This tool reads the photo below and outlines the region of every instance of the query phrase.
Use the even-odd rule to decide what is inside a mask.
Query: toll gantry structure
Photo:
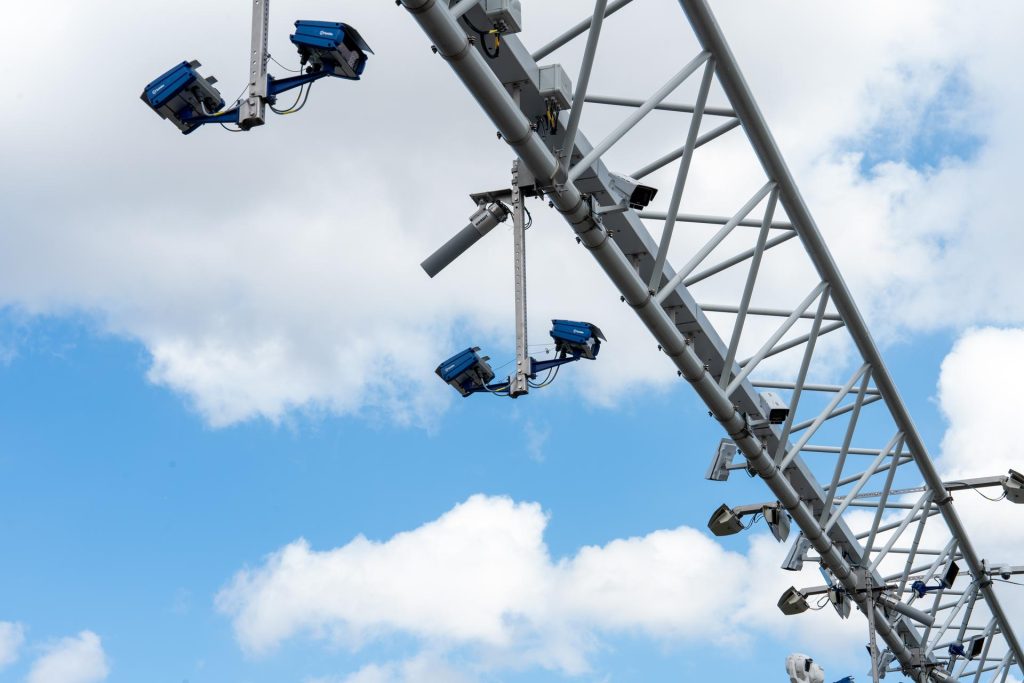
[[[707,477],[720,481],[739,468],[763,480],[774,501],[716,510],[708,526],[718,535],[740,530],[743,516],[763,514],[777,537],[785,541],[791,521],[800,530],[782,569],[798,570],[806,560],[820,563],[826,585],[786,591],[778,605],[787,615],[805,611],[817,594],[846,618],[854,605],[866,617],[873,680],[898,671],[916,681],[981,680],[1003,681],[1024,659],[1021,647],[993,586],[1024,570],[1001,558],[981,558],[955,509],[951,491],[991,487],[1012,502],[1024,502],[1024,478],[1015,473],[967,481],[943,482],[869,330],[785,162],[720,27],[705,0],[680,0],[680,28],[687,22],[700,46],[693,58],[645,100],[587,93],[594,59],[601,45],[603,21],[633,0],[596,0],[594,13],[532,53],[520,39],[520,0],[399,0],[429,38],[432,49],[450,65],[516,155],[516,180],[510,193],[543,197],[559,212],[675,366],[726,432]],[[730,131],[743,131],[764,174],[763,184],[739,207],[720,217],[681,213],[681,204],[692,165]],[[610,171],[606,154],[653,110],[668,110],[690,115],[678,139],[651,163],[627,175]],[[816,280],[794,305],[764,307],[754,299],[771,289],[759,275],[786,242],[803,246],[799,257],[811,266]],[[846,335],[857,360],[854,371],[840,384],[813,384],[807,379],[821,359],[824,335]],[[595,144],[578,129],[584,104],[615,106],[629,112],[609,134]],[[708,223],[719,229],[679,267],[667,258],[677,224]],[[745,269],[742,291],[732,304],[698,304],[693,286]],[[477,195],[478,209],[455,251],[465,250],[509,213]],[[677,166],[666,212],[646,209],[654,190],[639,181],[672,163]],[[574,87],[562,66],[542,62],[568,42],[585,35],[586,45]],[[768,361],[789,350],[800,359],[786,381],[759,379]],[[669,96],[691,76],[700,83],[693,104],[668,103]],[[749,247],[708,265],[709,257],[749,228]],[[707,96],[716,80],[730,106],[710,107]],[[662,221],[661,239],[653,239],[644,220]],[[739,356],[741,342],[758,350],[746,359]],[[712,322],[723,317],[730,324],[722,334]],[[773,318],[772,331],[751,342]],[[896,488],[910,478],[916,486]]]

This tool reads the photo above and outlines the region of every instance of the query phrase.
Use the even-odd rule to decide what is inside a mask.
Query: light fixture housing
[[[794,587],[791,587],[783,593],[778,602],[777,605],[782,613],[789,616],[799,614],[807,611],[810,607],[806,595]]]
[[[1024,504],[1024,475],[1011,469],[1007,477],[1003,483],[1003,487],[1006,499],[1015,504]]]
[[[733,535],[742,531],[744,527],[739,517],[729,505],[723,503],[713,514],[708,523],[709,530],[716,536],[722,536]]]
[[[781,567],[783,569],[789,571],[802,571],[808,553],[811,549],[811,543],[801,532],[790,549]]]
[[[706,474],[705,479],[713,481],[724,481],[728,480],[730,472],[730,468],[738,451],[737,445],[731,439],[722,439],[719,444],[714,458]]]

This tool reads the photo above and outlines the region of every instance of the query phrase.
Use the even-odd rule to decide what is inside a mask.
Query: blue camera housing
[[[487,388],[487,384],[493,380],[495,375],[488,362],[489,358],[478,354],[480,347],[471,347],[456,354],[439,365],[435,371],[439,377],[454,388],[464,397]]]
[[[357,81],[364,70],[368,54],[374,52],[355,29],[345,23],[301,20],[295,23],[296,31],[289,39],[297,47],[303,64],[309,62],[314,71],[328,71],[333,76]]]
[[[555,343],[556,351],[567,356],[578,358],[596,359],[600,349],[601,343],[605,338],[600,329],[594,325],[586,322],[563,320],[552,320],[553,326],[550,335]]]
[[[201,65],[197,60],[178,64],[147,85],[142,94],[141,99],[162,118],[169,120],[184,133],[191,132],[200,125],[198,120],[222,109],[225,103],[219,92],[214,86],[217,78],[201,76],[196,69]]]

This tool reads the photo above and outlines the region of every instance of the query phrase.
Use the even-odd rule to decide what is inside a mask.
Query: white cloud
[[[950,424],[943,440],[941,457],[937,464],[943,477],[949,479],[997,475],[1005,475],[1010,468],[1024,473],[1024,458],[1013,437],[1013,426],[1019,421],[1018,402],[1019,387],[1024,385],[1024,368],[1019,361],[1024,349],[1024,329],[979,328],[966,332],[943,362],[939,388],[940,405]],[[971,491],[955,495],[955,505],[980,556],[993,564],[1024,564],[1024,507],[1003,501],[991,502]],[[1024,587],[996,583],[996,590],[1010,619],[1018,634],[1024,632]],[[983,490],[989,497],[998,497],[1002,492],[997,488]]]
[[[44,18],[53,38],[105,74],[101,80],[44,79],[13,72],[7,85],[15,104],[0,112],[0,149],[11,162],[0,171],[10,201],[0,239],[0,303],[34,314],[89,313],[108,332],[140,341],[153,355],[149,379],[179,392],[214,426],[260,417],[278,421],[294,410],[382,416],[400,423],[429,425],[453,398],[431,373],[445,355],[470,343],[487,344],[495,355],[511,355],[509,234],[501,228],[449,272],[430,282],[418,271],[417,262],[465,220],[468,193],[506,181],[508,152],[409,17],[394,7],[361,2],[346,7],[347,16],[378,49],[362,82],[320,84],[307,110],[245,136],[204,129],[185,139],[133,99],[144,83],[181,56],[199,56],[232,96],[244,67],[245,32],[224,32],[224,26],[246,25],[245,11],[190,0],[173,12],[143,12],[124,0],[106,4],[118,23],[87,12],[81,4],[63,0],[51,7],[7,3],[0,12],[0,56],[13,63],[33,47],[22,27]],[[764,109],[863,307],[896,333],[906,329],[1024,319],[1012,286],[1021,236],[1004,228],[1016,218],[1014,198],[1001,190],[1019,173],[1015,151],[1024,140],[1014,115],[1024,102],[1020,80],[999,76],[1021,58],[1019,5],[1007,2],[981,14],[963,3],[919,1],[797,5],[775,2],[715,7]],[[670,366],[558,218],[540,208],[529,240],[534,332],[545,318],[569,316],[599,322],[611,338],[600,360],[562,376],[591,400],[610,405],[632,389],[673,382]],[[629,45],[630,60],[599,58],[592,90],[643,95],[667,75],[666,55],[691,56],[675,3],[630,6],[607,23],[607,45]],[[694,211],[727,212],[760,182],[741,135],[699,153],[686,206]],[[930,169],[911,168],[901,157],[914,135],[935,129],[935,107],[959,129],[981,135],[984,145],[965,162],[952,155]],[[638,129],[611,159],[625,171],[646,162],[676,131],[675,118],[660,116]],[[525,41],[534,46],[591,7],[586,1],[527,4]],[[624,114],[621,109],[588,107],[583,126],[595,139]],[[793,256],[765,269],[779,284],[767,293],[792,296]],[[861,176],[859,149],[894,149],[893,161]],[[284,61],[290,58],[285,19],[275,14],[272,50]],[[44,125],[38,110],[62,111],[68,101],[76,103],[73,125]],[[676,240],[675,255],[691,248],[703,229],[687,227]],[[58,53],[36,53],[37,68],[62,74]],[[723,300],[730,282],[697,290],[703,300]],[[310,0],[309,15],[336,16],[333,2]],[[574,74],[580,41],[556,55]],[[942,88],[956,76],[967,95],[950,99]],[[665,189],[673,169],[654,178]],[[647,58],[658,68],[633,68]]]
[[[755,537],[750,557],[726,550],[701,532],[684,527],[580,549],[573,557],[553,560],[542,537],[548,520],[538,505],[476,495],[434,521],[380,543],[360,537],[339,548],[317,552],[301,539],[270,555],[262,565],[239,572],[217,597],[218,608],[231,617],[239,644],[252,655],[264,655],[289,638],[307,636],[358,649],[369,642],[396,633],[411,635],[437,652],[469,651],[477,665],[486,668],[540,667],[571,673],[582,673],[606,636],[636,632],[664,642],[726,646],[744,643],[766,625],[780,636],[794,637],[811,649],[848,641],[850,626],[827,615],[810,615],[808,619],[784,621],[774,604],[790,582],[808,579],[777,570],[786,549],[763,537]],[[361,674],[372,680],[387,673],[371,667]]]
[[[34,662],[26,680],[29,683],[98,683],[106,679],[109,673],[109,664],[98,635],[90,631],[82,631],[77,636],[64,638],[45,648],[44,653]]]
[[[22,624],[10,622],[0,622],[0,670],[17,661],[22,646],[25,640],[24,626]]]
[[[351,674],[342,678],[330,677],[308,679],[305,683],[418,683],[426,681],[443,681],[447,683],[469,683],[477,679],[473,676],[453,667],[442,658],[428,653],[424,653],[405,661],[382,664],[370,664]]]

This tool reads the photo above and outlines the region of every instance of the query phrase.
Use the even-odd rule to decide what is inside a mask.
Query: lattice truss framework
[[[942,482],[841,275],[783,159],[713,15],[704,0],[680,0],[680,6],[702,49],[646,100],[587,93],[593,61],[601,45],[603,21],[632,0],[596,0],[595,13],[531,54],[516,35],[502,35],[499,57],[486,57],[484,40],[466,26],[492,25],[478,0],[401,0],[535,178],[536,188],[560,212],[669,357],[718,420],[744,460],[737,465],[760,477],[800,530],[787,562],[820,561],[835,589],[867,618],[875,678],[900,671],[916,680],[1004,680],[1022,660],[1020,646],[993,589],[994,572],[976,552],[949,495],[966,484]],[[667,211],[638,211],[621,205],[604,158],[633,127],[655,110],[677,112],[668,148],[629,175],[640,181],[663,169],[673,170]],[[739,207],[732,206],[719,217],[683,212],[684,194],[691,172],[725,135],[744,135],[764,174],[763,184]],[[553,112],[540,91],[538,63],[581,35],[587,42],[574,88],[574,108],[557,112],[557,129],[536,123]],[[759,305],[760,291],[776,302],[783,288],[761,276],[786,243],[790,259],[795,250],[816,281],[789,306]],[[617,108],[625,117],[599,142],[593,143],[578,131],[583,102]],[[819,364],[834,373],[832,354],[821,351],[844,334],[855,360],[853,373],[837,384],[811,383]],[[675,230],[680,224],[712,226],[710,238],[684,248],[680,267],[668,263]],[[698,303],[701,284],[728,277],[740,285],[732,303]],[[699,83],[693,104],[671,104],[668,97],[686,80]],[[762,391],[782,393],[789,410],[773,422]],[[951,656],[949,645],[985,638],[975,658]],[[708,105],[713,84],[725,94],[729,107]],[[644,220],[662,223],[658,241],[648,231]],[[950,585],[942,585],[954,562],[961,571]],[[913,587],[915,580],[932,590],[921,596]],[[884,442],[864,442],[880,433],[888,435]],[[771,365],[770,379],[759,376]]]

